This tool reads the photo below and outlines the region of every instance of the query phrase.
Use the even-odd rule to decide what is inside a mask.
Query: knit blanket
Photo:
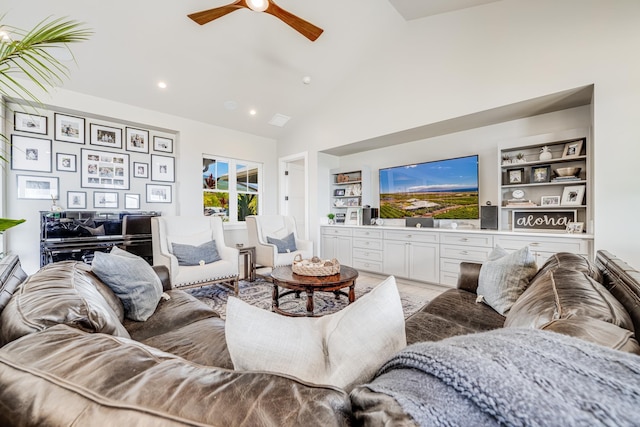
[[[419,343],[409,346],[382,366],[375,380],[365,386],[374,391],[392,396],[420,426],[488,425],[521,426],[640,426],[640,356],[611,349],[568,336],[541,330],[505,328],[498,330],[470,335],[453,337],[437,342]]]

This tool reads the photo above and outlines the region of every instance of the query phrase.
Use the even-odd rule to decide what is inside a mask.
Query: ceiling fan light
[[[259,12],[263,12],[264,11],[268,8],[269,4],[270,3],[266,0],[247,0],[247,4],[251,10]]]

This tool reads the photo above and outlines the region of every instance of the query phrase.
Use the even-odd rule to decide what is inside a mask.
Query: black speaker
[[[405,219],[405,223],[406,227],[416,227],[418,223],[421,226],[419,227],[432,228],[434,227],[434,219],[430,217],[426,218],[419,217],[417,218],[407,218]]]
[[[373,225],[372,220],[373,219],[374,220],[379,217],[378,216],[378,208],[363,208],[362,211],[362,225]]]
[[[481,229],[496,230],[498,229],[498,206],[480,206],[480,217]]]

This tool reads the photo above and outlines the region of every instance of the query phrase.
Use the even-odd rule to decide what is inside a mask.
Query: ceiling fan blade
[[[243,8],[249,8],[245,0],[236,0],[234,3],[219,7],[211,9],[190,14],[187,16],[198,24],[203,25],[214,20],[234,11]]]
[[[271,0],[269,0],[269,7],[264,12],[276,17],[312,41],[315,41],[322,33],[324,30],[295,15],[281,8]]]

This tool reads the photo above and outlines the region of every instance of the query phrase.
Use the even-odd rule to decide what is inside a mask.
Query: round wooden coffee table
[[[358,276],[358,271],[348,266],[340,265],[340,273],[329,276],[306,276],[293,273],[291,266],[281,266],[273,269],[271,276],[273,283],[273,294],[272,311],[288,316],[303,316],[314,317],[314,303],[313,299],[315,291],[329,292],[333,292],[338,299],[342,295],[347,296],[350,304],[355,301],[355,281]],[[279,299],[284,296],[294,293],[299,297],[300,293],[304,291],[307,295],[306,314],[296,314],[279,309]],[[281,293],[279,287],[289,290]],[[347,287],[349,288],[348,293],[341,290]]]

